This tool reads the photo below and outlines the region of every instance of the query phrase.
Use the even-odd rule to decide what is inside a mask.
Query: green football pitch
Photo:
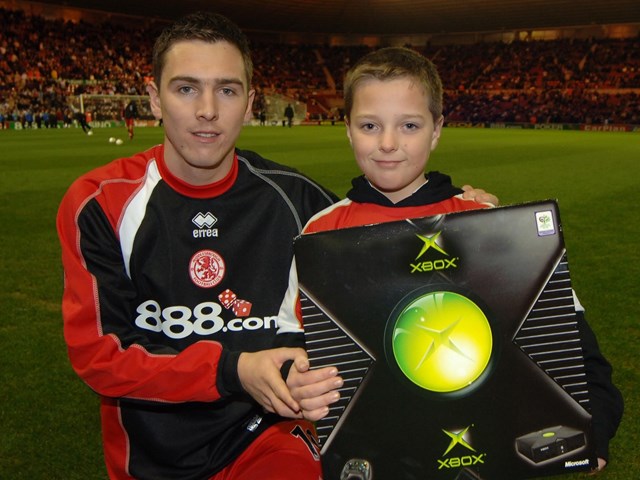
[[[134,141],[127,140],[123,129],[96,129],[90,138],[77,129],[0,131],[0,267],[0,479],[104,479],[97,396],[79,380],[69,365],[63,340],[60,310],[62,272],[54,219],[61,196],[77,176],[112,159],[139,151],[162,141],[160,128],[137,128]],[[635,200],[640,178],[640,134],[632,133],[524,130],[446,129],[428,167],[451,174],[455,184],[471,184],[497,194],[502,205],[554,197],[559,202],[574,287],[587,311],[587,318],[599,338],[601,349],[614,366],[614,380],[625,396],[625,416],[611,447],[611,465],[598,477],[608,479],[640,478],[640,363],[638,359],[640,340],[640,252],[640,209]],[[357,172],[343,127],[246,127],[238,146],[259,152],[266,157],[295,167],[343,197]],[[111,136],[125,139],[120,147],[107,141]],[[583,473],[565,478],[588,478]]]

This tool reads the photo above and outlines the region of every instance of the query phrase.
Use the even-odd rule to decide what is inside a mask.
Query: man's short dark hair
[[[210,12],[196,12],[183,17],[165,29],[156,40],[153,50],[153,74],[156,85],[159,89],[167,51],[176,43],[181,41],[198,40],[213,43],[225,41],[235,46],[240,51],[244,63],[248,90],[251,85],[253,66],[248,39],[238,26],[227,18],[219,14]]]

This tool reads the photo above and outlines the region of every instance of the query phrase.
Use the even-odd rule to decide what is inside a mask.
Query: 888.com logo
[[[485,309],[467,295],[450,289],[434,288],[411,293],[399,303],[390,316],[385,333],[385,350],[389,364],[402,381],[425,395],[457,397],[464,396],[476,389],[491,372],[495,359],[497,347],[495,336]]]

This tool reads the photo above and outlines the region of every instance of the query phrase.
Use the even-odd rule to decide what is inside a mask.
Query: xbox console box
[[[558,207],[554,200],[459,213],[304,235],[294,240],[307,347],[312,369],[335,364],[345,380],[340,400],[317,425],[326,480],[353,478],[365,471],[373,479],[437,479],[517,480],[592,469],[596,465],[583,357]]]

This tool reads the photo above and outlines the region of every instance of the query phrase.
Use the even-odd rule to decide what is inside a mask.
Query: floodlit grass
[[[139,151],[162,141],[162,130],[137,128],[135,140],[127,141],[125,129],[95,129],[92,138],[78,130],[0,131],[0,270],[0,479],[105,479],[101,448],[97,397],[73,373],[66,356],[59,309],[63,280],[55,224],[56,209],[67,187],[77,176],[114,158]],[[574,285],[587,311],[587,317],[598,336],[602,350],[615,367],[614,379],[625,396],[626,410],[618,435],[611,444],[612,463],[598,478],[626,480],[640,475],[640,409],[638,391],[640,371],[637,353],[640,342],[640,303],[639,207],[635,197],[640,171],[640,135],[622,133],[446,129],[428,168],[449,173],[457,184],[470,183],[495,193],[503,204],[550,198],[559,200]],[[238,146],[256,151],[274,160],[294,166],[342,196],[348,191],[351,177],[358,174],[342,127],[249,127],[244,130]],[[125,139],[119,147],[107,141],[112,135]],[[584,474],[566,478],[588,478]]]

